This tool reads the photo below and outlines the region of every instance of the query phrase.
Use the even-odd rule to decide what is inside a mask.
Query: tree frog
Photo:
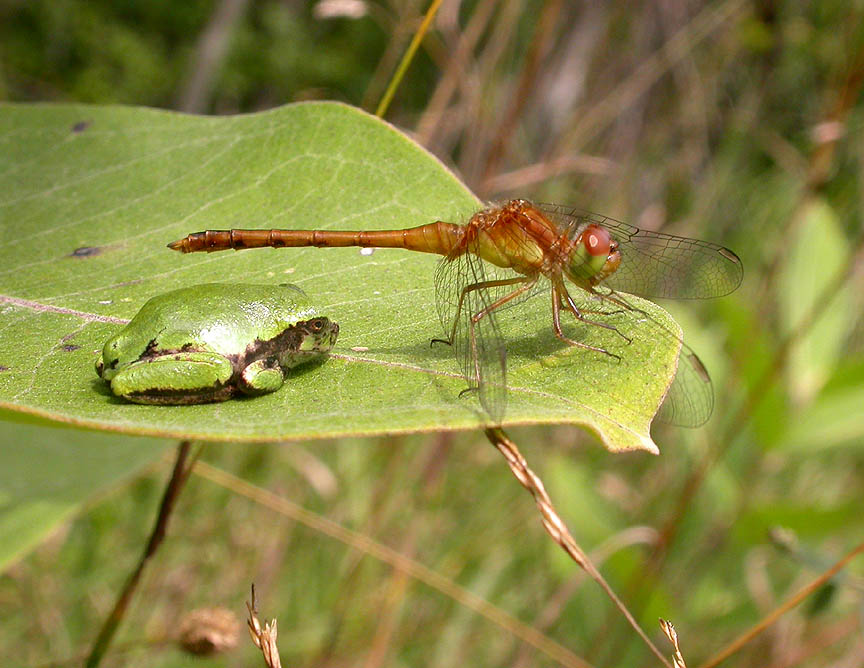
[[[302,290],[291,284],[269,285],[212,283],[179,289],[151,298],[121,331],[106,342],[96,365],[96,373],[109,383],[113,393],[135,403],[154,404],[194,404],[226,400],[236,394],[261,395],[280,389],[286,370],[326,354],[335,343],[339,330],[338,324],[321,315]]]

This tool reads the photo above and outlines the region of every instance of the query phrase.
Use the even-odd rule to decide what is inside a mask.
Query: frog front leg
[[[251,396],[258,396],[278,390],[282,386],[284,379],[284,373],[277,359],[273,358],[263,358],[250,363],[241,373],[238,383],[238,388],[244,393]]]
[[[117,373],[111,381],[111,388],[114,393],[136,403],[172,405],[205,403],[225,400],[233,394],[235,389],[229,382],[234,372],[231,360],[215,352],[178,352],[138,361],[131,364]]]

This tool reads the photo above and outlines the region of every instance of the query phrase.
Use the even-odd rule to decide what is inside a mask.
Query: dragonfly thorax
[[[521,274],[529,275],[539,273],[547,262],[547,253],[543,250],[556,236],[546,218],[532,216],[537,210],[525,200],[512,200],[504,205],[491,207],[474,215],[467,225],[464,240],[464,249],[499,267],[512,269]]]

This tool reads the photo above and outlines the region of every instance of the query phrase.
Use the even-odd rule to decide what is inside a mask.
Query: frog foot
[[[240,390],[245,394],[252,396],[256,396],[276,391],[282,386],[284,379],[284,372],[275,358],[266,358],[257,360],[245,367],[241,374],[238,384]]]

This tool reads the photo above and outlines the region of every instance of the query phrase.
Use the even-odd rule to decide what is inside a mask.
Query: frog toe
[[[239,385],[241,390],[248,395],[259,395],[269,393],[278,390],[282,385],[284,378],[283,372],[277,361],[273,359],[261,359],[247,366],[242,372]]]

